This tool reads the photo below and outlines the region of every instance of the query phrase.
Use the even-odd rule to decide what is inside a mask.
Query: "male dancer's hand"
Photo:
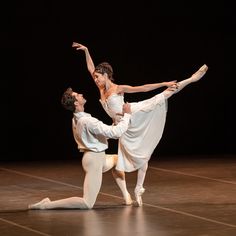
[[[128,103],[124,103],[123,106],[123,114],[126,113],[132,114],[131,113],[131,105]]]

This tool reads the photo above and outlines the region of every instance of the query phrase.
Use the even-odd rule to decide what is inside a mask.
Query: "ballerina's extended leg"
[[[181,81],[177,83],[177,87],[170,87],[168,88],[163,92],[165,97],[168,98],[172,96],[173,94],[177,93],[183,89],[185,87],[190,84],[198,81],[204,76],[208,69],[208,67],[205,63],[202,67],[189,78]]]

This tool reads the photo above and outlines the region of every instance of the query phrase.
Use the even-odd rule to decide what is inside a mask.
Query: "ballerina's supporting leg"
[[[208,69],[208,66],[204,64],[202,67],[189,78],[181,81],[177,83],[178,87],[177,88],[173,87],[174,88],[168,88],[163,92],[165,97],[168,98],[172,96],[173,94],[177,93],[183,89],[183,88],[192,83],[199,81],[205,74]]]
[[[148,166],[148,163],[146,163],[139,169],[138,170],[137,179],[137,183],[135,189],[135,194],[136,202],[138,206],[142,206],[143,204],[142,199],[142,195],[145,191],[145,188],[144,190],[143,185],[145,178]]]

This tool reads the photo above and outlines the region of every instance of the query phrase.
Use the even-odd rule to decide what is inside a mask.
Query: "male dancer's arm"
[[[87,127],[90,131],[92,133],[96,135],[101,135],[107,138],[110,138],[117,139],[122,136],[122,135],[128,128],[131,115],[131,111],[130,104],[127,103],[123,105],[124,116],[121,118],[120,122],[116,125],[107,125],[95,118],[88,123],[87,122]]]

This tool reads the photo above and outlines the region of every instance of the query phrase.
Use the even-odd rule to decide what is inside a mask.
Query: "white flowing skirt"
[[[120,137],[118,147],[118,160],[117,164],[116,169],[121,171],[130,172],[134,171],[138,169],[146,163],[150,159],[152,154],[154,150],[158,144],[161,138],[163,133],[166,120],[167,108],[167,101],[165,98],[163,92],[149,99],[143,100],[144,101],[130,103],[131,107],[132,114],[129,127],[127,131]]]

